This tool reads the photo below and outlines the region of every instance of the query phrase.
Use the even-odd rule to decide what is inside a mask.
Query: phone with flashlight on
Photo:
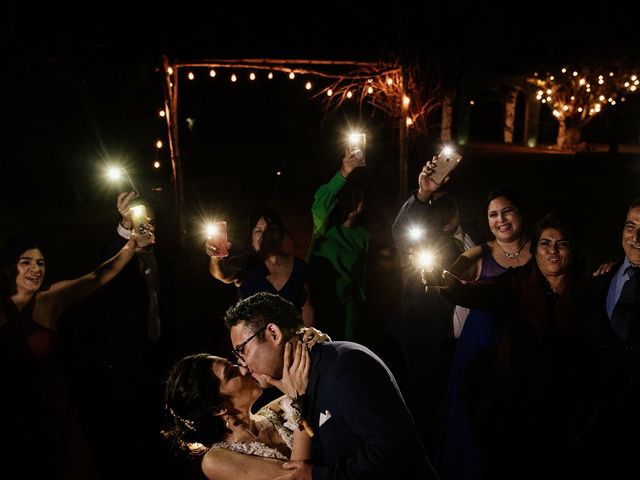
[[[423,249],[415,252],[412,256],[414,264],[420,271],[422,282],[428,287],[435,287],[442,286],[442,268],[438,263],[438,257],[435,252],[427,249]]]
[[[145,206],[141,204],[131,207],[131,219],[134,231],[144,239],[145,239],[151,235],[151,231],[149,227],[148,221],[147,210]]]
[[[352,154],[357,160],[361,160],[363,165],[365,165],[366,151],[366,133],[355,132],[348,135],[348,144],[349,154]]]
[[[228,250],[227,221],[219,221],[208,224],[206,228],[207,239],[207,243],[215,248],[215,254],[212,256],[219,257],[227,257],[229,253]]]
[[[445,179],[459,164],[463,156],[451,146],[445,146],[435,159],[435,165],[432,166],[432,173],[428,176],[436,183],[441,185]]]

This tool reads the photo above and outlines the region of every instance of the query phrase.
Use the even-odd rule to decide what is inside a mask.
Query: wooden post
[[[403,102],[405,94],[405,86],[407,83],[405,68],[401,68],[401,82],[400,108],[401,114],[399,120],[399,191],[399,205],[402,205],[406,201],[407,195],[407,182],[409,157],[408,142],[407,109]]]
[[[186,232],[186,227],[184,209],[184,196],[183,175],[180,154],[178,136],[178,73],[180,67],[176,66],[172,74],[169,73],[170,65],[167,57],[163,55],[163,63],[165,74],[165,116],[167,121],[169,146],[172,169],[172,180],[174,192],[174,200],[176,212],[176,218],[178,226],[178,242],[181,247],[184,243]]]

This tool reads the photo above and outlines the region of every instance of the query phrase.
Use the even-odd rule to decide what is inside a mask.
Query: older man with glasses
[[[593,349],[595,392],[589,396],[594,402],[588,430],[589,449],[586,456],[588,461],[586,478],[629,478],[630,472],[637,470],[637,454],[640,448],[640,197],[629,206],[622,230],[621,241],[624,256],[617,266],[607,273],[594,278],[587,296],[584,314],[586,330]]]

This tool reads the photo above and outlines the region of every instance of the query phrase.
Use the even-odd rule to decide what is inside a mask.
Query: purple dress
[[[483,354],[498,344],[500,333],[496,327],[494,311],[471,310],[466,320],[458,342],[452,365],[448,388],[444,408],[444,431],[439,455],[440,471],[443,480],[482,479],[482,469],[480,447],[473,423],[473,415],[475,404],[475,366],[482,362]],[[483,252],[482,267],[478,280],[484,280],[495,277],[508,270],[495,261],[487,244],[480,245]]]

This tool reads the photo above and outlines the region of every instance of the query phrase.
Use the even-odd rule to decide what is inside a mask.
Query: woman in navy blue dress
[[[494,311],[471,310],[465,321],[454,356],[444,408],[444,431],[439,456],[441,474],[444,480],[482,478],[482,470],[480,448],[472,418],[477,390],[477,373],[487,352],[498,343],[501,333],[496,326]],[[509,269],[527,264],[532,257],[530,250],[530,241],[519,202],[513,193],[505,188],[489,193],[485,203],[488,227],[494,239],[464,252],[450,269],[461,278],[467,280],[485,280],[496,276]]]

